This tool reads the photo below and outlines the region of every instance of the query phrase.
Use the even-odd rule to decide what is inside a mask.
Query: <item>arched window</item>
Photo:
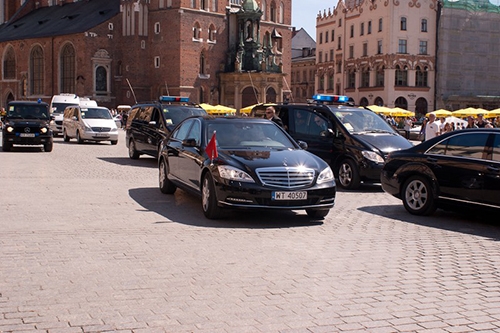
[[[421,32],[427,32],[427,19],[422,19],[421,22]]]
[[[96,94],[98,95],[107,94],[108,89],[107,82],[107,72],[106,68],[102,66],[98,66],[96,69],[95,78],[95,82]]]
[[[10,79],[15,79],[16,77],[16,65],[15,54],[14,50],[12,46],[9,46],[4,54],[3,65],[3,79],[7,80]]]
[[[347,80],[347,88],[350,88],[354,89],[355,87],[355,77],[356,73],[354,69],[350,69],[352,70],[349,70]]]
[[[200,63],[199,74],[203,75],[207,73],[205,73],[206,67],[206,61],[204,52],[203,51],[200,55]]]
[[[361,73],[361,87],[369,87],[370,85],[370,70],[368,67],[364,67]]]
[[[261,9],[263,13],[262,15],[262,19],[264,22],[267,18],[267,14],[266,12],[267,8],[266,4],[266,0],[262,0],[261,3]]]
[[[407,30],[407,21],[406,17],[402,17],[400,21],[400,30],[405,31]]]
[[[328,77],[328,90],[333,90],[334,88],[334,74],[332,73],[330,73]]]
[[[403,97],[398,97],[395,102],[395,107],[398,107],[407,110],[408,106],[408,104],[407,100]]]
[[[428,85],[428,67],[426,67],[423,69],[419,66],[416,67],[415,86],[420,87],[427,87]]]
[[[417,118],[418,119],[422,117],[426,114],[428,113],[428,103],[426,99],[424,98],[419,98],[416,100],[415,107],[415,111]]]
[[[209,42],[216,42],[216,30],[214,25],[212,23],[209,28],[208,39]]]
[[[196,21],[193,27],[193,40],[200,40],[201,38],[201,27],[199,23],[197,22]]]
[[[242,92],[242,105],[248,106],[249,105],[257,104],[258,102],[258,98],[257,100],[258,94],[257,96],[258,92],[255,88],[251,87],[246,87]]]
[[[320,91],[323,91],[324,89],[324,75],[320,75],[319,80],[319,87],[318,87]]]
[[[385,78],[385,68],[384,66],[380,66],[377,70],[376,75],[376,86],[378,87],[382,87],[384,86]]]
[[[275,22],[276,22],[277,16],[277,10],[276,5],[274,1],[272,1],[270,5],[270,21]]]
[[[44,89],[44,56],[43,51],[41,47],[37,45],[31,50],[30,59],[30,76],[29,74],[30,82],[30,95],[43,95]]]
[[[361,99],[359,105],[364,107],[367,106],[368,106],[368,99],[364,97],[362,98]]]
[[[380,97],[376,97],[374,103],[375,105],[380,106],[384,106],[384,102],[382,98]]]
[[[277,101],[277,95],[276,91],[273,87],[269,87],[266,91],[266,103],[276,103]]]
[[[283,2],[280,3],[279,14],[279,18],[278,22],[282,24],[284,23],[284,6]]]
[[[408,71],[407,66],[401,67],[400,65],[396,65],[395,78],[395,86],[406,86],[408,85],[407,76],[408,74],[407,69]]]
[[[73,46],[69,42],[63,46],[61,51],[60,60],[60,92],[65,93],[75,93],[75,85],[76,79],[75,72],[76,74],[75,61],[75,50]]]

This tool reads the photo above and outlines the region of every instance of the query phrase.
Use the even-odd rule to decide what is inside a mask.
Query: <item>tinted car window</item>
[[[201,143],[201,123],[197,120],[195,120],[191,129],[188,134],[187,138],[194,139],[196,140],[197,145],[200,145]]]
[[[172,136],[174,138],[181,141],[186,139],[189,132],[189,130],[194,121],[195,120],[190,119],[190,120],[185,121],[180,127],[176,129]]]
[[[205,139],[210,140],[213,132],[216,131],[217,144],[223,148],[227,148],[236,146],[253,147],[264,147],[287,148],[296,148],[293,144],[283,132],[272,122],[266,123],[223,123],[215,122],[208,125],[207,133],[208,137]]]
[[[204,115],[207,113],[203,109],[199,108],[190,108],[182,107],[174,105],[163,105],[162,110],[165,117],[166,123],[168,125],[176,125],[186,118],[191,116],[200,115]]]
[[[465,133],[467,134],[457,135],[439,143],[428,151],[429,154],[435,154],[453,156],[457,156],[480,159],[484,158],[485,148],[489,134],[487,133]]]
[[[394,130],[379,116],[371,111],[365,110],[360,108],[359,110],[345,109],[334,109],[332,110],[334,114],[340,121],[349,132],[380,131],[384,131],[393,132]]]
[[[500,135],[496,134],[494,136],[492,154],[492,160],[496,161],[500,161]]]
[[[81,114],[83,119],[112,119],[112,117],[109,111],[110,110],[105,109],[95,108],[91,108],[87,109],[81,109]]]
[[[35,119],[39,119],[48,120],[49,116],[48,107],[41,105],[9,105],[7,116],[11,118]]]

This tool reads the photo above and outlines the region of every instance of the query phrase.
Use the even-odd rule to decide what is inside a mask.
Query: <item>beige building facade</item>
[[[316,89],[318,93],[349,95],[359,105],[376,105],[392,107],[399,107],[422,114],[433,110],[435,103],[434,98],[435,94],[434,87],[436,60],[435,53],[437,0],[415,0],[409,1],[387,0],[374,0],[372,1],[340,1],[336,8],[325,10],[317,16],[316,46]]]

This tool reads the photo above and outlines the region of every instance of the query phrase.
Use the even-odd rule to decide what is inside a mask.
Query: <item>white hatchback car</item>
[[[82,143],[85,141],[110,141],[112,145],[116,145],[118,142],[118,129],[109,109],[102,107],[68,106],[64,111],[63,126],[63,131],[64,141],[67,142],[72,138],[76,138],[78,143]]]

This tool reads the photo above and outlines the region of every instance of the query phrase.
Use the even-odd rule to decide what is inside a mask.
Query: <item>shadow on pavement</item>
[[[164,217],[169,220],[155,222],[159,224],[175,222],[198,227],[217,228],[246,228],[255,229],[286,228],[323,225],[322,220],[315,220],[308,217],[304,211],[286,211],[250,210],[238,210],[228,211],[228,215],[224,219],[216,220],[210,220],[205,217],[202,211],[201,204],[201,198],[189,194],[179,189],[176,191],[175,195],[168,195],[162,194],[158,188],[138,188],[129,190],[130,197],[143,207],[146,212],[154,212]]]
[[[482,212],[464,209],[446,210],[438,209],[432,216],[420,216],[412,215],[406,211],[402,204],[398,205],[387,205],[359,207],[358,210],[391,219],[427,227],[440,229],[479,236],[491,239],[496,241],[500,241],[500,225],[498,217],[498,213]]]
[[[118,165],[127,166],[144,167],[149,168],[158,168],[157,161],[155,158],[151,157],[152,158],[146,157],[142,157],[138,159],[134,160],[129,158],[130,157],[99,157],[98,159],[106,162],[111,163]]]

